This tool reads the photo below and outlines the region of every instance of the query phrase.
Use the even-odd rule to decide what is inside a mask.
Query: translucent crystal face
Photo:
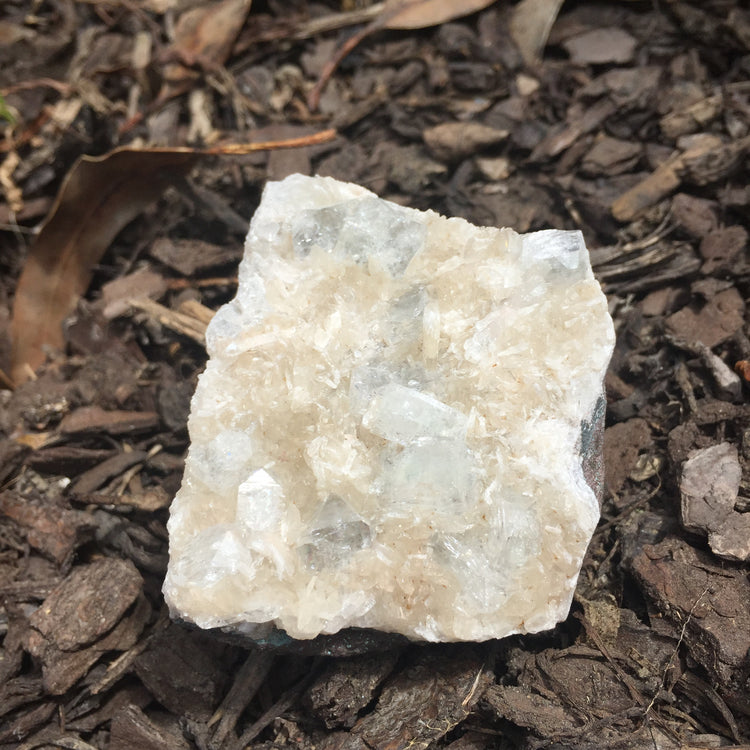
[[[217,313],[206,334],[210,359],[194,396],[189,424],[191,440],[183,484],[170,510],[170,565],[163,591],[174,614],[204,627],[226,626],[243,632],[256,623],[272,623],[299,639],[348,627],[369,627],[429,640],[477,640],[548,628],[566,616],[585,549],[599,516],[595,496],[582,477],[580,427],[592,418],[613,344],[613,329],[580,233],[548,231],[521,236],[508,229],[484,228],[391,204],[354,185],[296,175],[268,186],[250,228],[237,297]]]

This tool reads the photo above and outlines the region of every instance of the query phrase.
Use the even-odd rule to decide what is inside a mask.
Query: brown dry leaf
[[[495,2],[495,0],[386,0],[381,16],[384,20],[383,28],[392,29],[419,29],[441,24],[466,15],[482,10]]]
[[[219,145],[203,151],[185,148],[137,150],[123,147],[100,157],[81,156],[64,180],[50,214],[30,251],[16,290],[11,327],[13,342],[11,376],[15,383],[23,383],[44,360],[44,347],[60,347],[64,344],[61,325],[87,287],[94,267],[117,234],[147,206],[159,197],[165,188],[187,173],[202,155],[240,155],[257,151],[312,145],[332,140],[337,133],[330,129],[316,134],[282,141]]]
[[[545,46],[550,32],[555,22],[563,0],[522,0],[514,8],[510,23],[510,32],[524,60],[529,64],[538,61]]]
[[[140,151],[124,148],[101,157],[80,157],[66,177],[50,214],[30,251],[19,281],[14,302],[11,329],[13,344],[11,376],[16,383],[22,383],[44,360],[43,346],[60,347],[64,344],[61,324],[88,286],[93,268],[117,234],[148,205],[158,198],[166,187],[180,176],[186,174],[196,161],[196,153],[172,151]]]
[[[218,3],[210,2],[185,12],[180,17],[175,29],[175,40],[169,51],[183,62],[189,65],[199,64],[204,67],[223,65],[229,57],[232,47],[250,9],[252,0],[224,0]],[[196,72],[179,61],[166,66],[164,72],[164,82],[157,101],[163,101],[189,90],[196,77]]]

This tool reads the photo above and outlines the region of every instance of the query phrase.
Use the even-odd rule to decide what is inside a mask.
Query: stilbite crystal
[[[351,627],[375,629],[432,641],[479,640],[551,628],[567,614],[584,553],[599,516],[597,498],[585,478],[583,457],[602,406],[602,380],[614,343],[613,326],[580,233],[553,230],[520,235],[509,229],[482,228],[382,201],[361,187],[329,179],[294,176],[267,186],[249,231],[237,297],[217,313],[206,334],[210,358],[194,396],[189,424],[191,443],[182,486],[171,507],[170,560],[164,591],[173,614],[203,628],[217,627],[258,636],[274,626],[301,640]]]

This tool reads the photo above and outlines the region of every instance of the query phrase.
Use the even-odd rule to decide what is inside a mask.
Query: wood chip
[[[444,123],[425,130],[423,134],[424,141],[437,158],[448,161],[464,158],[488,146],[496,145],[506,140],[509,134],[507,130],[498,129],[475,123]]]
[[[71,491],[78,495],[85,495],[98,489],[111,479],[120,475],[128,469],[144,461],[148,455],[146,451],[135,450],[120,453],[100,463],[96,466],[82,474],[72,485]]]
[[[537,735],[547,737],[569,732],[576,726],[575,718],[555,701],[531,692],[525,688],[509,685],[491,685],[486,692],[484,700],[498,716],[518,726],[532,729]]]
[[[10,490],[0,493],[0,515],[12,520],[21,528],[29,544],[60,565],[67,563],[77,548],[92,537],[95,529],[95,524],[89,515],[83,512],[65,509],[51,502],[43,502]]]
[[[638,545],[627,563],[645,592],[665,618],[673,624],[679,633],[684,627],[686,636],[684,642],[691,655],[724,689],[726,695],[733,696],[743,704],[746,695],[744,687],[737,683],[737,675],[748,668],[748,654],[750,650],[750,611],[747,606],[750,596],[750,582],[742,569],[728,567],[708,553],[697,550],[684,540],[669,536],[659,543]]]
[[[253,699],[270,670],[274,660],[274,656],[266,651],[259,653],[251,653],[237,673],[231,688],[225,696],[209,724],[213,723],[218,720],[212,739],[212,744],[219,746],[223,745],[234,729],[241,715]]]
[[[190,314],[174,311],[160,304],[144,299],[131,300],[131,306],[146,313],[150,318],[171,329],[192,339],[201,346],[205,346],[205,337],[206,323]]]
[[[544,161],[563,152],[576,142],[582,135],[592,132],[617,111],[617,105],[607,97],[589,107],[576,107],[572,109],[565,123],[545,137],[534,149],[530,157],[531,161]]]
[[[616,28],[597,28],[567,39],[563,43],[573,62],[584,64],[626,63],[632,60],[637,44],[636,40],[628,33],[622,29]]]
[[[718,294],[700,308],[694,304],[685,307],[667,318],[665,327],[673,334],[689,342],[699,342],[711,348],[731,338],[743,326],[745,305],[742,297],[736,289],[733,287]]]
[[[306,694],[305,702],[324,722],[328,728],[341,727],[352,727],[356,721],[358,713],[372,701],[375,692],[384,679],[392,672],[398,658],[398,652],[387,652],[355,657],[349,659],[332,661],[320,676],[316,678]]]
[[[723,178],[737,167],[750,145],[750,136],[734,143],[725,144],[718,137],[707,134],[701,134],[688,140],[685,150],[674,155],[661,165],[649,176],[614,202],[611,208],[613,216],[620,221],[629,221],[637,217],[653,205],[679,188],[683,182],[699,185],[705,185]]]
[[[110,558],[104,558],[90,564],[76,567],[33,614],[30,619],[31,630],[26,645],[27,650],[42,661],[45,690],[53,694],[61,694],[70,687],[107,651],[124,650],[132,646],[150,614],[150,606],[141,594],[143,580],[131,562]],[[123,615],[139,597],[141,601],[124,620]]]
[[[30,451],[29,447],[14,440],[8,438],[4,438],[0,440],[0,486],[5,486],[7,481],[19,470]]]
[[[162,297],[167,290],[167,283],[165,278],[160,274],[144,268],[105,284],[102,288],[101,298],[102,314],[107,321],[125,314],[130,308],[129,300],[142,297],[156,300]]]
[[[39,634],[63,650],[71,650],[94,641],[111,629],[135,600],[142,587],[142,578],[132,563],[114,558],[104,558],[90,564],[76,567],[46,600],[43,606],[32,615],[30,623]]]
[[[668,113],[661,118],[660,125],[662,131],[668,138],[675,139],[683,135],[696,132],[704,128],[721,113],[723,106],[723,94],[716,94],[682,108]]]
[[[352,730],[371,750],[389,750],[410,745],[426,747],[444,736],[470,713],[492,680],[479,653],[471,648],[459,648],[452,652],[442,649],[426,650],[409,669],[402,672],[386,684],[375,709],[357,722]]]
[[[720,271],[729,272],[734,268],[736,260],[748,245],[748,234],[744,227],[736,225],[714,230],[706,234],[700,244],[699,251],[704,260],[701,270],[704,274],[713,274]]]
[[[154,242],[149,253],[152,257],[171,268],[188,277],[222,266],[234,263],[242,256],[242,247],[226,247],[195,239],[181,239],[159,238]],[[131,299],[137,295],[130,294]]]
[[[581,163],[582,170],[593,175],[599,174],[603,175],[618,174],[631,170],[641,157],[643,151],[642,144],[613,138],[606,135],[597,139],[592,147],[584,157]]]
[[[75,436],[99,433],[106,433],[114,436],[118,436],[155,430],[159,424],[158,414],[154,412],[107,411],[98,406],[81,407],[65,417],[60,424],[60,430],[64,435]]]
[[[36,450],[26,459],[26,464],[37,471],[50,474],[75,475],[112,456],[113,450],[86,448],[75,445],[59,445]]]
[[[694,238],[701,238],[718,227],[718,204],[714,201],[701,198],[685,193],[677,193],[672,200],[672,217],[674,222]]]
[[[189,750],[192,746],[181,733],[171,732],[162,729],[149,719],[139,707],[130,705],[118,712],[112,719],[109,741],[109,750],[132,750],[136,747],[140,750]]]
[[[175,714],[203,722],[207,722],[225,689],[230,674],[223,660],[228,648],[199,632],[188,632],[175,624],[156,634],[145,651],[136,658],[135,669],[140,679],[160,703]]]

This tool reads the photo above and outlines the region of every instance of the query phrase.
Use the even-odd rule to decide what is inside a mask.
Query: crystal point
[[[173,615],[201,626],[252,634],[276,627],[301,640],[349,628],[370,628],[433,641],[478,640],[550,628],[567,615],[585,550],[598,519],[597,428],[602,425],[602,380],[614,343],[613,326],[580,233],[549,230],[520,236],[511,229],[483,228],[383,201],[357,185],[295,175],[267,186],[249,231],[237,297],[217,312],[206,333],[209,361],[193,398],[189,427],[191,439],[183,484],[170,509],[170,560],[164,591]]]

